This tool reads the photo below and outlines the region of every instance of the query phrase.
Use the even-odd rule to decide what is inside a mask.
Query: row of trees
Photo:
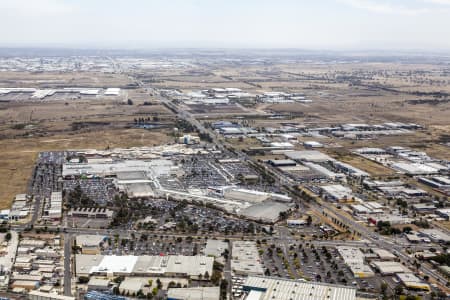
[[[159,122],[160,120],[161,119],[157,116],[155,116],[151,117],[143,118],[145,117],[137,118],[134,119],[134,124],[137,125],[143,125],[148,124],[152,122]]]

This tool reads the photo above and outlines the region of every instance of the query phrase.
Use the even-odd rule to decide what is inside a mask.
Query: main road
[[[67,233],[65,234],[64,235],[64,295],[67,296],[71,296],[72,294],[71,279],[72,281],[71,268],[72,264],[71,264],[72,242],[72,235]]]

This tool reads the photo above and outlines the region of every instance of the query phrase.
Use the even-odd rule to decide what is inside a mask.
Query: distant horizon
[[[1,47],[50,47],[104,49],[206,48],[233,49],[300,49],[326,51],[358,51],[370,49],[377,51],[402,51],[450,53],[450,0],[322,0],[318,1],[296,0],[163,0],[131,0],[126,2],[117,0],[1,0],[0,9],[3,13],[0,22]]]
[[[42,51],[99,51],[112,52],[116,51],[121,52],[158,52],[165,51],[169,52],[186,51],[193,51],[216,52],[220,51],[239,52],[297,52],[300,54],[329,54],[354,56],[358,54],[362,55],[375,56],[379,55],[384,56],[394,56],[400,54],[413,55],[433,55],[450,56],[450,49],[435,50],[425,49],[382,49],[360,48],[338,49],[305,48],[295,47],[231,47],[197,46],[187,47],[165,46],[143,47],[118,47],[98,46],[76,45],[0,45],[0,53],[10,51],[25,51],[29,50]]]

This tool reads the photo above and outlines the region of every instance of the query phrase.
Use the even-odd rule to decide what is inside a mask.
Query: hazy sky
[[[450,0],[119,0],[0,0],[0,46],[55,46],[141,48],[182,47],[220,47],[243,48],[251,47],[278,48],[330,49],[387,49],[410,50],[450,50]]]

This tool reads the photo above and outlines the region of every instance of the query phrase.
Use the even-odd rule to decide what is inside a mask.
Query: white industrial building
[[[184,135],[178,138],[178,142],[181,144],[191,145],[192,144],[198,144],[200,142],[200,138],[198,136],[188,135]]]
[[[286,222],[288,227],[297,227],[307,225],[308,222],[306,220],[302,219],[288,219]]]
[[[280,219],[280,212],[285,212],[289,210],[293,207],[293,204],[289,204],[278,201],[268,200],[267,201],[256,203],[239,211],[239,214],[249,219],[269,223],[273,223]]]
[[[223,190],[223,194],[224,198],[233,200],[246,201],[253,203],[257,203],[262,202],[270,198],[270,194],[265,192],[262,192],[254,190],[245,189],[234,187],[230,187],[228,188],[224,188]]]
[[[374,223],[383,222],[388,222],[392,225],[410,224],[410,223],[414,221],[413,219],[401,214],[385,213],[383,214],[378,214],[370,217],[376,222]]]
[[[31,300],[73,300],[77,299],[75,297],[60,295],[53,293],[47,293],[39,291],[30,291],[28,294],[28,299]]]
[[[358,204],[355,204],[350,206],[352,210],[355,214],[383,214],[384,212],[385,207],[377,202],[372,201],[370,202],[362,202]]]
[[[353,204],[355,205],[351,205],[351,209],[352,209],[354,213],[359,214],[368,214],[372,213],[372,210],[369,208],[363,205],[359,204]]]
[[[110,289],[111,287],[111,281],[108,279],[103,278],[99,278],[91,277],[89,281],[87,287],[88,285],[88,290],[106,291]]]
[[[324,194],[327,198],[327,199],[332,201],[351,200],[353,196],[353,193],[351,189],[347,187],[337,184],[333,184],[335,185],[328,185],[320,186]]]
[[[293,160],[301,161],[316,162],[325,162],[333,160],[331,157],[319,151],[313,150],[306,150],[302,151],[288,151],[284,152],[284,155]]]
[[[68,216],[78,218],[85,218],[104,219],[110,219],[114,216],[114,211],[110,209],[104,208],[100,208],[84,207],[82,208],[71,208],[67,214]]]
[[[424,282],[419,278],[412,273],[399,273],[397,274],[396,275],[397,279],[408,289],[415,290],[419,290],[430,291],[430,285]]]
[[[62,215],[62,192],[52,192],[50,196],[50,199],[47,199],[44,208],[43,219],[53,220],[56,221],[61,219]]]
[[[77,94],[80,96],[97,96],[100,92],[100,88],[72,88],[68,88],[56,89],[47,89],[25,88],[0,88],[0,95],[4,95],[12,93],[31,93],[30,99],[35,99],[42,100],[46,98],[46,97],[50,97],[56,94]],[[121,88],[109,88],[105,90],[104,95],[109,96],[119,96]]]
[[[377,257],[383,261],[385,261],[396,260],[397,258],[396,256],[387,250],[379,248],[376,248],[371,250],[377,255]]]
[[[316,141],[307,141],[303,142],[304,147],[307,148],[323,148],[324,146],[323,144]]]
[[[226,242],[222,240],[208,239],[204,250],[203,251],[204,255],[208,256],[219,257],[229,248],[228,242]]]
[[[368,177],[371,175],[370,174],[357,168],[352,166],[349,164],[345,163],[335,160],[332,161],[333,166],[344,173],[354,177]]]
[[[121,89],[119,88],[107,88],[105,92],[104,93],[105,96],[118,96],[120,93]]]
[[[86,255],[80,254],[76,256],[76,276],[98,275],[113,276],[121,275],[128,276],[174,276],[187,277],[193,279],[201,279],[206,273],[212,275],[214,258],[205,256],[184,256],[180,255],[160,256],[120,256]]]
[[[345,179],[345,175],[343,174],[334,172],[326,168],[321,165],[315,163],[309,162],[302,162],[302,164],[311,170],[312,170],[327,178],[332,180],[336,180],[341,181]]]
[[[13,221],[17,221],[25,218],[29,215],[31,207],[29,202],[29,198],[27,194],[20,194],[16,195],[12,204],[11,207],[8,217],[9,220]]]
[[[420,232],[421,235],[424,236],[428,237],[430,240],[436,243],[443,243],[445,244],[450,243],[450,235],[438,229],[421,229]]]
[[[420,175],[431,174],[435,174],[439,172],[439,170],[435,168],[422,163],[398,162],[391,164],[391,167],[399,171],[399,172],[411,175]]]
[[[100,244],[106,240],[106,237],[101,235],[78,235],[76,238],[76,244],[81,248],[82,254],[99,254],[100,252]]]
[[[450,178],[442,176],[436,176],[432,177],[420,177],[418,178],[419,182],[423,183],[434,188],[440,189],[443,191],[445,191],[450,194]]]
[[[365,257],[363,253],[357,248],[342,246],[335,247],[341,256],[344,260],[345,264],[349,267],[355,278],[362,278],[371,277],[375,275],[369,266],[364,261]]]
[[[260,275],[264,274],[264,272],[260,259],[257,247],[255,242],[251,241],[234,241],[232,244],[232,248],[231,269],[234,274],[239,275]]]
[[[167,299],[170,300],[220,300],[220,287],[192,287],[190,288],[171,288],[168,290]]]
[[[80,95],[95,96],[97,96],[99,93],[99,89],[85,89],[87,90],[82,90],[80,91]]]
[[[53,90],[46,89],[42,90],[36,90],[31,97],[33,99],[41,99],[41,100],[45,98],[46,97],[54,95],[56,92],[56,90]]]
[[[445,219],[448,220],[450,219],[450,208],[445,208],[441,209],[437,209],[436,211],[436,214]]]
[[[288,142],[271,142],[270,145],[270,147],[275,148],[283,149],[287,149],[294,148],[294,145],[292,143]]]
[[[224,97],[219,97],[215,98],[194,98],[190,100],[184,101],[185,104],[190,105],[200,105],[198,104],[207,105],[225,105],[229,104],[230,100],[228,98]]]
[[[311,282],[278,278],[273,277],[251,276],[244,281],[243,290],[246,294],[245,300],[301,300],[305,299],[326,300],[356,300],[356,289],[352,287],[342,286],[316,282]]]
[[[387,154],[386,150],[380,148],[376,148],[364,147],[365,148],[361,148],[354,150],[354,154],[355,153],[363,155],[382,155]]]
[[[391,261],[373,261],[371,264],[383,275],[391,275],[399,273],[411,273],[411,270],[410,270],[399,262]]]

